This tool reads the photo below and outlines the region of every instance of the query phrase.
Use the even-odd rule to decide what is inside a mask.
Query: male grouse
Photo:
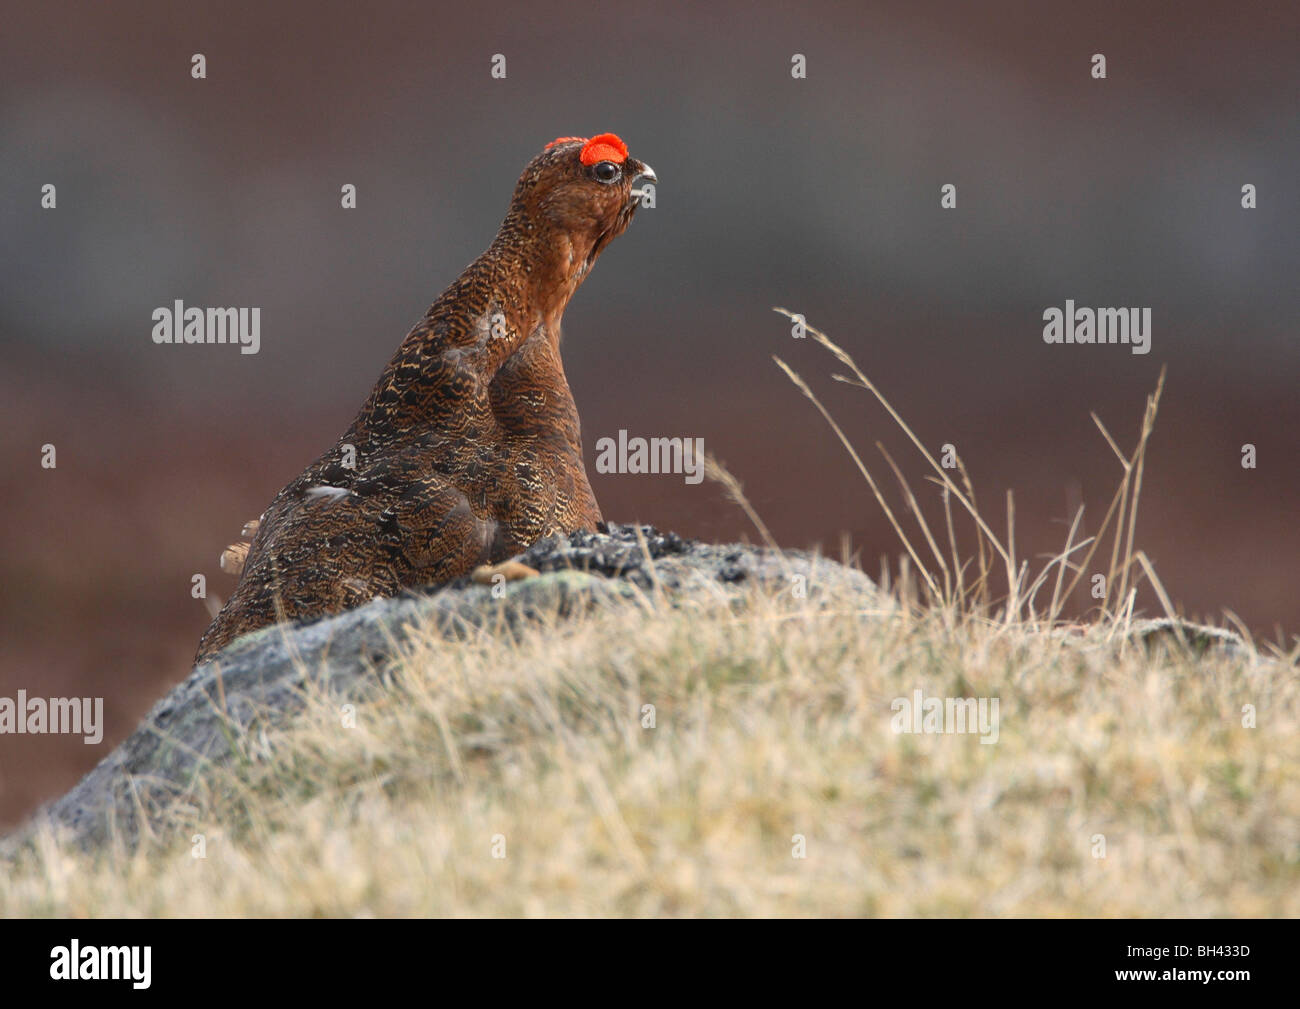
[[[237,588],[200,639],[195,662],[206,661],[240,635],[285,619],[305,619],[340,610],[417,585],[441,582],[511,557],[544,536],[594,528],[602,517],[584,468],[578,416],[560,357],[560,324],[564,308],[605,246],[625,230],[642,198],[639,181],[658,182],[650,167],[630,156],[622,139],[607,133],[589,139],[566,137],[552,142],[525,167],[495,241],[441,295],[401,343],[352,425],[332,447],[279,492],[262,515],[244,529],[253,541],[228,548],[221,566],[240,575]]]

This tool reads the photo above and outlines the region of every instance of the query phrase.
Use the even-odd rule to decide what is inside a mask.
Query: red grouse
[[[564,137],[552,142],[525,167],[495,241],[440,296],[402,342],[351,426],[331,448],[278,493],[259,520],[245,527],[253,542],[228,549],[221,566],[241,573],[237,587],[198,643],[196,662],[206,661],[237,637],[280,620],[311,618],[398,593],[405,587],[441,582],[513,556],[544,536],[594,528],[602,517],[584,468],[577,411],[560,357],[561,318],[566,305],[608,243],[626,229],[641,198],[638,181],[658,181],[650,167],[628,155],[626,144],[612,133],[589,138]]]

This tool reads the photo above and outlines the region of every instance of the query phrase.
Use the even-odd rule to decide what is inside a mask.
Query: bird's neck
[[[486,395],[499,378],[506,384],[552,389],[555,404],[576,434],[576,415],[568,390],[559,349],[562,313],[591,266],[592,242],[508,216],[492,245],[449,286],[399,346],[345,440],[357,441],[367,428],[428,422],[465,408],[454,390],[462,388],[469,397]],[[458,382],[443,382],[439,396],[432,399],[416,391],[426,382],[457,375]],[[474,382],[460,382],[472,374]]]
[[[516,323],[523,339],[540,327],[558,344],[562,315],[570,300],[589,272],[594,239],[587,234],[577,234],[546,222],[539,222],[512,213],[503,224],[496,238],[482,258],[493,278],[501,302],[518,308]]]
[[[594,239],[570,232],[545,221],[536,221],[512,209],[490,247],[470,265],[431,307],[421,325],[408,336],[408,341],[426,347],[436,343],[443,351],[455,350],[462,365],[471,363],[481,378],[489,382],[503,364],[530,342],[550,344],[549,358],[558,362],[562,315],[568,303],[590,270]]]

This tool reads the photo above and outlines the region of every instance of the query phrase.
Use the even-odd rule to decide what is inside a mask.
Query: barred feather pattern
[[[403,340],[352,424],[336,443],[279,492],[256,523],[235,591],[200,639],[195,662],[206,661],[237,637],[281,620],[315,618],[416,586],[443,582],[517,554],[541,537],[595,528],[602,517],[583,464],[579,418],[560,356],[561,318],[566,305],[608,243],[627,228],[639,203],[632,183],[653,173],[641,162],[626,157],[616,181],[603,181],[581,158],[583,139],[567,138],[544,149],[524,170],[496,239],[442,294]]]

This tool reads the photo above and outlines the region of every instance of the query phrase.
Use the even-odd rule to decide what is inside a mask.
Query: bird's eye
[[[603,183],[611,183],[618,179],[620,175],[620,171],[619,167],[616,163],[609,161],[604,161],[597,163],[594,167],[594,175],[597,180]]]

